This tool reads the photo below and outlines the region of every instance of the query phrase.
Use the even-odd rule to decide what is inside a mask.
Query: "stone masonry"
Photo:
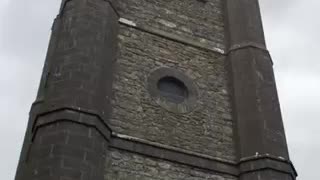
[[[37,98],[31,109],[29,122],[15,180],[295,180],[297,174],[289,158],[276,89],[271,59],[265,43],[259,9],[258,0],[77,0],[62,0],[61,8],[52,28],[52,34]]]

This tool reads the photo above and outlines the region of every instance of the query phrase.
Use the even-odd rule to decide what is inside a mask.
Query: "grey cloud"
[[[47,47],[46,43],[49,36],[51,24],[52,24],[54,14],[56,14],[59,5],[57,1],[37,0],[33,2],[20,0],[16,0],[14,1],[10,1],[2,18],[1,28],[2,40],[1,47],[0,45],[2,51],[16,55],[21,55],[31,57],[40,53],[45,52]]]
[[[263,17],[267,41],[272,54],[277,61],[278,65],[284,70],[290,68],[294,68],[298,72],[309,71],[307,72],[319,73],[320,64],[316,61],[317,54],[318,42],[320,37],[316,35],[320,27],[320,22],[315,20],[320,3],[317,0],[301,1],[296,0],[292,1],[286,0],[282,1],[270,0],[262,0],[261,3],[262,9],[265,13]]]
[[[292,1],[286,0],[282,1],[270,0],[261,0],[265,31],[267,39],[267,43],[275,64],[275,70],[282,110],[292,159],[293,160],[300,175],[299,180],[319,179],[320,177],[316,172],[317,162],[320,158],[316,155],[320,148],[320,142],[317,140],[320,138],[318,118],[319,119],[320,96],[318,92],[320,91],[320,63],[318,60],[319,38],[318,33],[320,26],[320,22],[316,20],[319,15],[318,9],[320,2],[316,0],[310,0],[306,1],[298,0]]]
[[[1,75],[0,78],[1,85],[0,92],[0,114],[1,118],[0,125],[1,129],[0,134],[0,142],[5,143],[0,148],[0,157],[3,161],[0,164],[1,179],[13,179],[19,156],[26,126],[26,122],[31,103],[33,102],[36,94],[48,42],[52,21],[57,11],[59,5],[57,1],[43,0],[28,1],[18,0],[1,0],[0,5],[0,68]]]

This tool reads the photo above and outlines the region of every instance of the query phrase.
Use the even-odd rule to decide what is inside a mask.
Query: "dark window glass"
[[[177,79],[173,77],[165,77],[159,80],[157,85],[161,95],[162,96],[166,98],[168,100],[175,103],[180,103],[184,101],[188,96],[188,92],[187,88],[184,83]]]

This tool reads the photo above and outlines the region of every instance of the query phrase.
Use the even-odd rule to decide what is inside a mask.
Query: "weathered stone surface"
[[[162,30],[171,33],[182,36],[187,39],[193,39],[207,45],[222,49],[226,48],[225,47],[223,2],[223,0],[209,0],[205,2],[194,0],[118,0],[118,10],[121,17],[132,21],[141,26]]]
[[[115,150],[111,150],[110,155],[110,159],[105,163],[107,163],[106,167],[110,167],[106,171],[105,179],[108,180],[171,180],[236,180],[237,178],[232,176],[211,172],[183,165],[157,159],[155,159],[136,154]]]
[[[231,110],[227,82],[228,82],[225,65],[225,57],[215,53],[194,48],[131,28],[121,25],[119,37],[119,53],[117,63],[117,69],[113,86],[114,92],[114,98],[112,102],[113,108],[111,123],[115,132],[124,134],[147,140],[164,144],[228,160],[235,160],[232,125]],[[199,94],[195,109],[191,112],[187,114],[172,113],[159,106],[151,97],[147,89],[148,77],[151,72],[160,67],[169,67],[180,71],[184,73],[192,79],[198,88]]]
[[[117,9],[121,18],[125,19],[132,26],[137,26],[138,28],[121,25],[118,40],[119,49],[113,86],[112,115],[110,122],[114,132],[192,152],[198,153],[224,160],[232,161],[236,160],[231,111],[225,56],[211,51],[198,48],[170,39],[163,37],[167,33],[171,38],[176,36],[208,46],[218,49],[219,52],[223,52],[225,48],[224,26],[222,0],[212,0],[205,2],[192,0],[180,1],[176,0],[170,1],[153,0],[149,1],[141,0],[126,0],[117,2]],[[218,180],[235,178],[207,172],[176,163],[163,161],[159,159],[151,159],[146,157],[114,150],[106,174],[106,179],[191,179],[207,179]],[[195,84],[198,94],[193,111],[186,113],[176,113],[168,111],[157,103],[148,90],[149,77],[152,72],[163,67],[167,67],[183,73]],[[156,35],[158,30],[162,32],[162,36]],[[155,34],[149,34],[148,30],[155,32]]]

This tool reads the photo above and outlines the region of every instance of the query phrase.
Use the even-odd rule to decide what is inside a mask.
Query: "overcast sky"
[[[320,106],[320,61],[319,57],[320,27],[320,21],[319,0],[260,0],[264,23],[267,44],[273,58],[282,111],[290,150],[291,157],[300,175],[299,180],[315,180],[320,179],[319,166],[320,140],[319,114]],[[31,104],[35,98],[45,57],[52,22],[57,12],[60,1],[46,0],[0,0],[0,129],[0,180],[10,180],[14,177]]]

